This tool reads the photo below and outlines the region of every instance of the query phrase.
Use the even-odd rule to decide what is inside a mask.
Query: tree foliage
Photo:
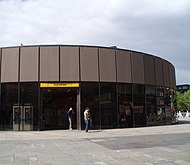
[[[178,110],[185,110],[190,108],[190,90],[186,91],[188,92],[182,93],[178,92],[177,90],[176,95],[177,106]]]

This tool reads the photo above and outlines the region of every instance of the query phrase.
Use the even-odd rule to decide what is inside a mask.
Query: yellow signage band
[[[79,83],[40,83],[40,88],[59,88],[57,87],[61,88],[74,87],[79,87]]]

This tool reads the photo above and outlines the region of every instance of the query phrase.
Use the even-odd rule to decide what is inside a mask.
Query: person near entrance
[[[67,113],[69,124],[69,130],[72,130],[72,121],[74,113],[73,109],[71,108],[73,107],[70,107]]]
[[[43,112],[40,118],[41,118],[41,130],[45,130],[45,116],[44,112]]]
[[[91,119],[90,112],[90,108],[86,107],[85,112],[84,110],[84,115],[85,127],[85,131],[88,132],[89,128],[90,121]]]

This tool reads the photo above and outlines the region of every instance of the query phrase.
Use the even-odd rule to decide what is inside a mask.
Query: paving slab
[[[83,131],[74,130],[70,131],[66,130],[46,131],[28,131],[24,132],[8,131],[0,131],[0,165],[76,165],[134,165],[186,165],[190,165],[190,121],[184,120],[186,122],[180,121],[179,124],[162,126],[137,128],[102,130],[90,130],[89,134]]]

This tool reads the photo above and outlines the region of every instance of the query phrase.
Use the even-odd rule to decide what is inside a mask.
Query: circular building
[[[39,45],[35,46],[24,46],[0,48],[0,130],[39,130],[68,129],[67,111],[71,106],[74,110],[73,121],[73,129],[84,129],[84,109],[89,106],[92,120],[91,129],[125,128],[158,125],[171,124],[176,121],[175,108],[174,91],[176,87],[175,72],[174,66],[170,62],[155,56],[130,50],[119,49],[115,47],[81,46],[65,45]]]

